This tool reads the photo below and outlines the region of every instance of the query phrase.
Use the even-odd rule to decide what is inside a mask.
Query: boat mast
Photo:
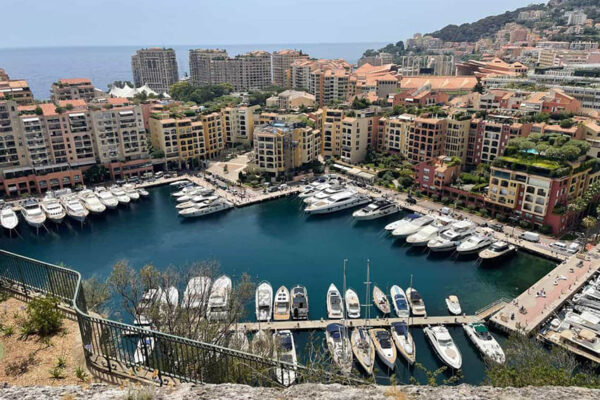
[[[342,303],[343,309],[343,315],[342,322],[345,327],[346,314],[347,312],[347,307],[345,303],[346,297],[346,264],[348,260],[344,258],[343,263],[343,299]]]
[[[371,304],[369,303],[370,283],[371,285],[370,278],[370,261],[371,260],[367,259],[367,264],[366,281],[364,282],[365,286],[366,293],[365,300],[365,304],[363,304],[363,307],[365,307],[366,321],[366,326],[368,329],[368,325],[370,317],[370,308]]]

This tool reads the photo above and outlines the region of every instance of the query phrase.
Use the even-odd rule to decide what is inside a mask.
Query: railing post
[[[26,299],[27,298],[29,298],[25,282],[22,270],[21,264],[20,262],[16,262],[19,274],[19,278],[21,282]]]
[[[56,293],[54,289],[54,285],[52,281],[50,270],[47,266],[46,268],[47,273],[47,277],[52,295],[55,296],[56,296]]]

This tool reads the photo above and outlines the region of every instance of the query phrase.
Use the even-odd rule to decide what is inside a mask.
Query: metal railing
[[[87,360],[109,372],[152,379],[160,384],[167,383],[169,379],[184,382],[209,383],[238,383],[267,386],[310,381],[348,383],[366,383],[361,380],[350,378],[324,370],[311,368],[220,346],[176,336],[102,318],[88,313],[80,272],[0,250],[0,286],[19,292],[28,297],[42,295],[54,297],[75,312],[82,340],[84,354]]]
[[[483,315],[493,308],[502,304],[510,304],[511,300],[511,299],[504,297],[502,297],[487,305],[481,308],[475,312],[475,316],[479,316]]]

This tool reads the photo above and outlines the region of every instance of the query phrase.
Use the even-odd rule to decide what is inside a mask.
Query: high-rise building
[[[296,60],[291,65],[290,75],[292,88],[298,90],[304,90],[315,96],[317,104],[321,106],[333,103],[339,101],[346,101],[349,95],[350,81],[350,75],[352,71],[352,66],[343,60]]]
[[[8,99],[13,100],[19,105],[24,105],[33,104],[34,100],[33,94],[26,80],[0,80],[0,99]]]
[[[448,123],[445,118],[430,118],[416,117],[414,126],[408,134],[407,143],[408,159],[413,163],[418,163],[436,158],[443,154],[444,150]]]
[[[228,82],[226,72],[226,66],[228,59],[228,55],[225,50],[217,49],[193,49],[189,50],[190,80],[193,86],[202,86],[213,85]]]
[[[291,87],[291,64],[298,59],[308,59],[308,55],[302,53],[301,51],[287,49],[285,50],[276,51],[272,53],[273,75],[273,83],[274,85],[288,88]]]
[[[150,48],[138,50],[132,57],[131,63],[134,83],[137,88],[146,85],[158,93],[168,93],[170,86],[179,81],[178,69],[175,51],[169,48]]]
[[[63,100],[77,100],[82,99],[87,102],[93,100],[95,96],[95,89],[91,82],[88,78],[73,78],[69,79],[61,79],[51,85],[51,98],[54,103]]]
[[[369,116],[356,116],[354,117],[345,117],[342,121],[342,132],[341,155],[341,160],[352,164],[364,161],[366,156],[368,147],[373,134],[373,119]]]
[[[223,121],[223,127],[225,135],[225,141],[227,145],[233,145],[238,144],[251,145],[253,140],[254,120],[254,112],[259,106],[248,107],[246,106],[240,106],[238,107],[227,107],[221,110]]]
[[[383,126],[383,131],[381,147],[382,151],[400,153],[405,156],[408,156],[407,139],[410,131],[414,124],[415,116],[408,114],[394,116],[396,117],[382,118],[380,121]]]

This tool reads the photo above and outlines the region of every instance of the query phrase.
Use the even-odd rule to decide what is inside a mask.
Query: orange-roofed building
[[[473,75],[482,78],[489,76],[523,76],[527,74],[528,68],[520,62],[508,63],[497,57],[496,57],[489,61],[483,61],[471,60],[461,63],[456,63],[456,73],[460,76],[464,75],[468,76]]]
[[[552,114],[562,112],[579,113],[581,110],[581,102],[566,93],[560,89],[552,89],[546,92],[540,92],[532,93],[521,105],[521,110],[528,112],[533,112],[538,113],[542,112]]]
[[[423,75],[419,76],[403,77],[400,82],[400,88],[403,90],[417,90],[429,84],[431,91],[445,92],[452,96],[471,92],[477,83],[477,78],[474,76],[428,76]]]
[[[352,72],[350,80],[350,91],[349,96],[361,94],[362,93],[371,92],[375,93],[378,99],[386,99],[389,95],[397,92],[400,78],[397,74],[396,68],[393,64],[389,64],[380,66],[374,66],[367,63]]]
[[[51,100],[56,103],[63,100],[77,100],[81,99],[87,101],[91,101],[95,96],[95,89],[89,78],[73,78],[69,79],[61,79],[51,85]]]
[[[17,104],[22,105],[33,104],[34,99],[33,94],[26,80],[5,80],[0,82],[0,93],[4,99],[10,99],[14,100]]]

